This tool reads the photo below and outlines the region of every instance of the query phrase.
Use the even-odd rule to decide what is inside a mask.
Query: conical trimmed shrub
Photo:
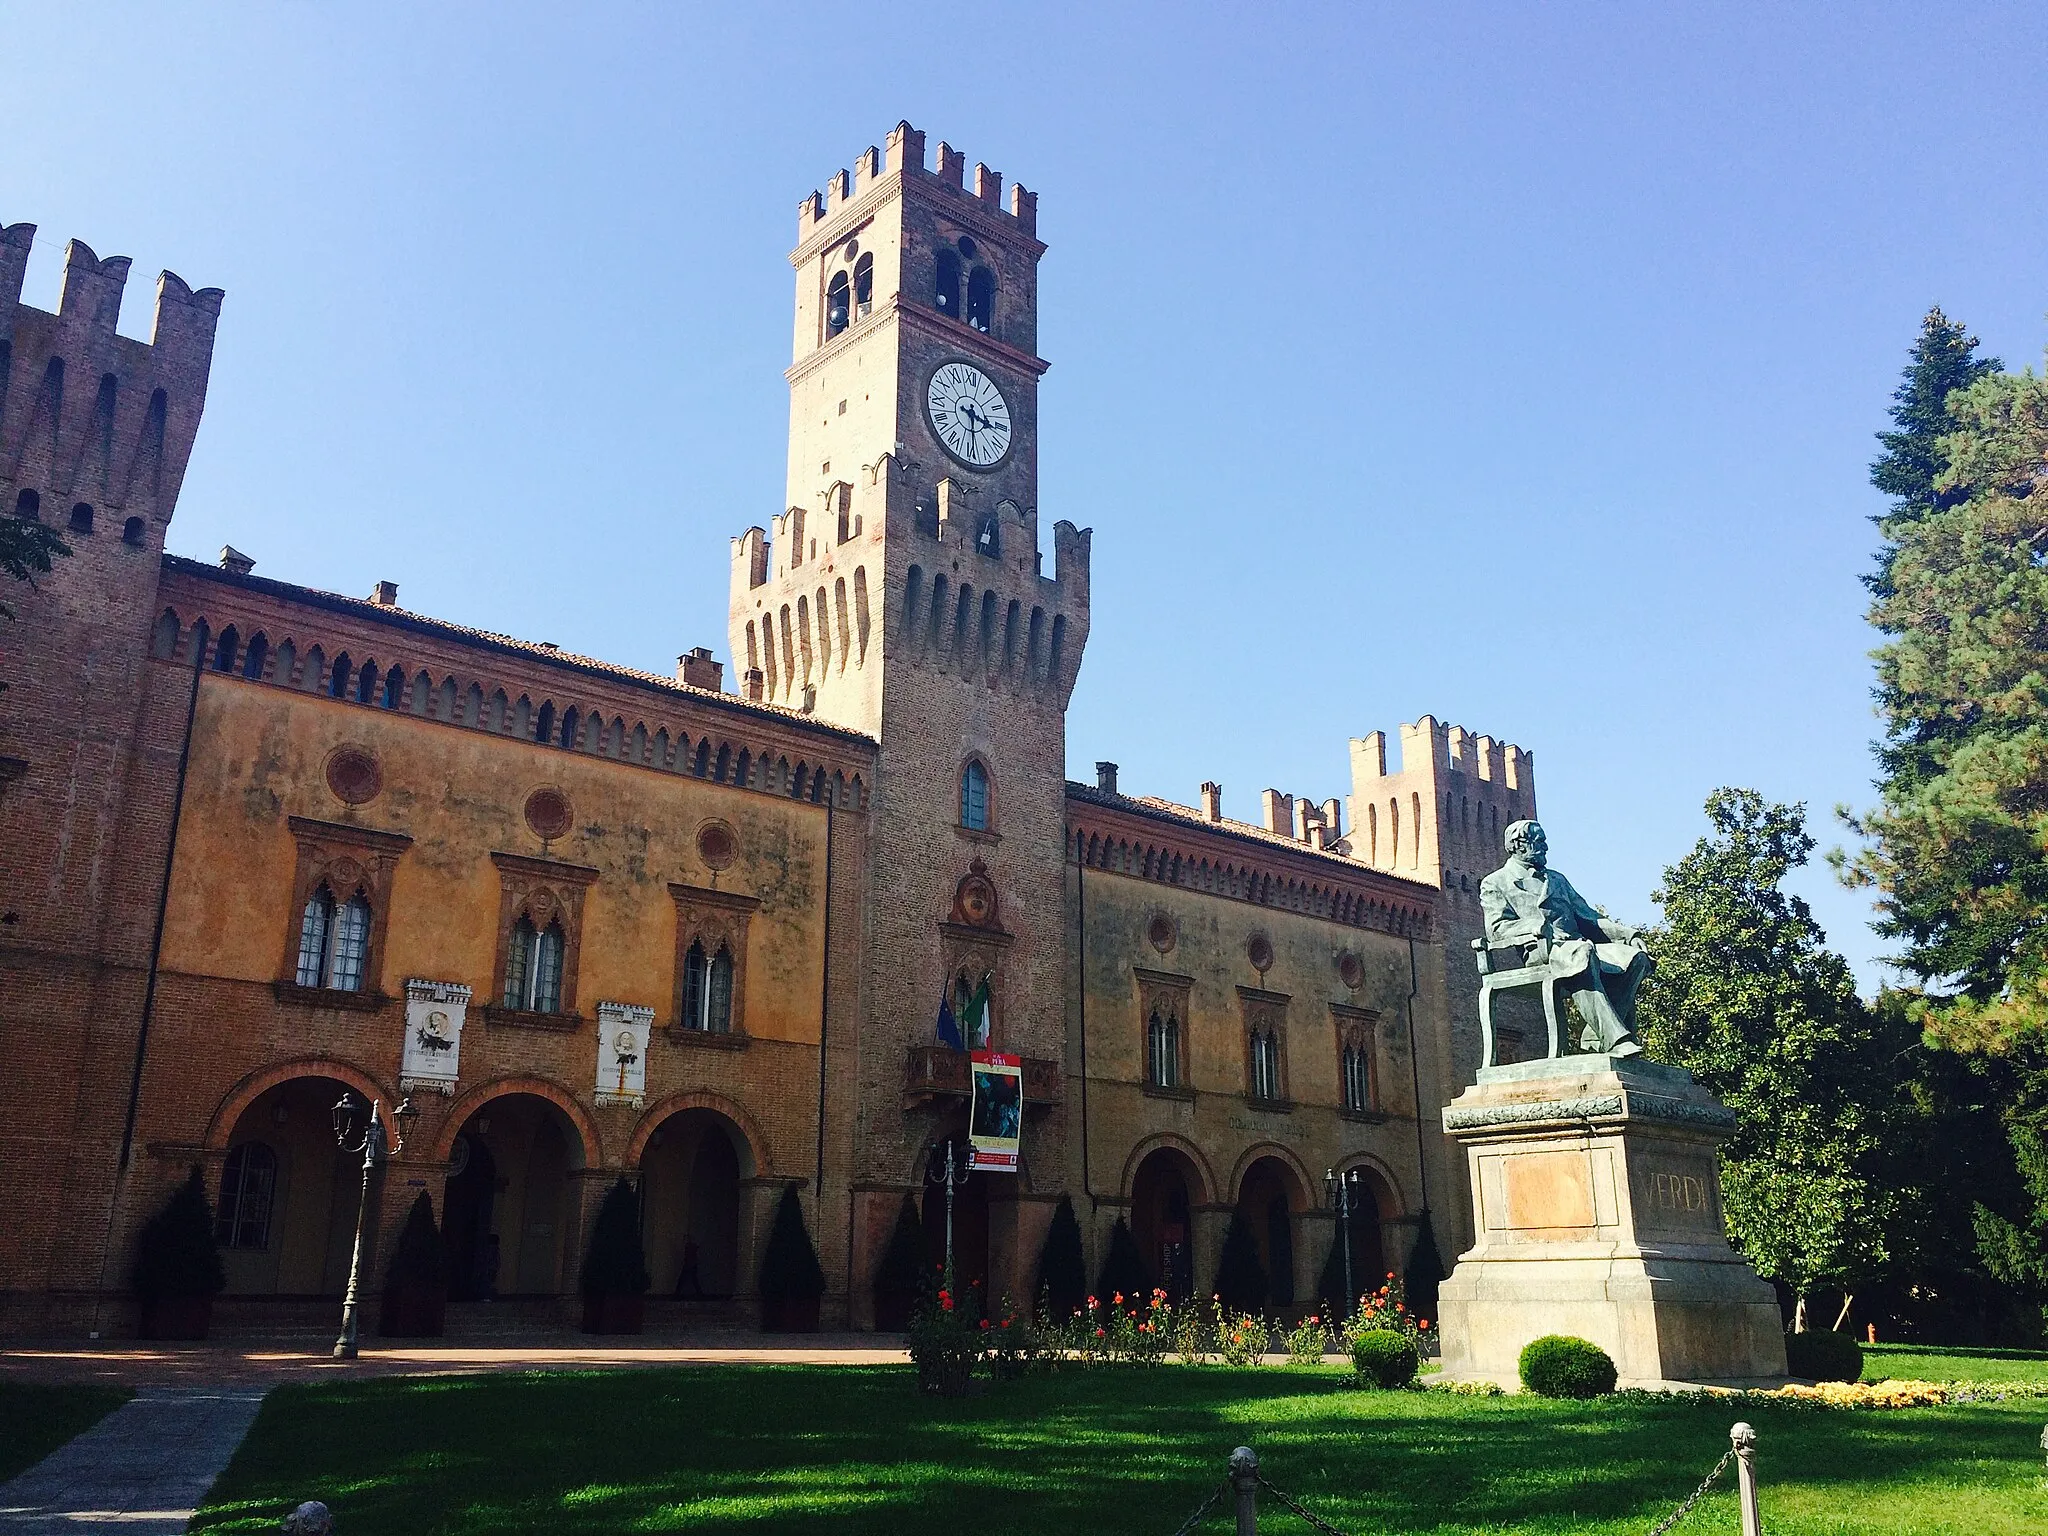
[[[1112,1305],[1114,1296],[1121,1293],[1126,1299],[1126,1306],[1141,1305],[1133,1299],[1148,1296],[1153,1282],[1143,1261],[1130,1228],[1124,1218],[1118,1217],[1112,1230],[1108,1251],[1098,1278],[1096,1292],[1099,1304],[1104,1307]]]
[[[825,1287],[825,1276],[806,1228],[802,1208],[794,1186],[787,1187],[777,1210],[763,1259],[758,1288],[762,1303],[763,1327],[768,1331],[815,1332],[819,1318],[819,1302]]]
[[[387,1270],[378,1332],[391,1337],[437,1337],[443,1330],[447,1285],[446,1247],[435,1220],[431,1196],[422,1189],[410,1209]]]
[[[143,1301],[212,1297],[225,1288],[226,1278],[216,1241],[214,1219],[199,1166],[192,1165],[188,1177],[161,1210],[147,1222],[140,1233],[133,1277],[134,1290]]]
[[[640,1231],[640,1203],[635,1189],[621,1176],[606,1194],[597,1215],[581,1272],[581,1290],[584,1297],[645,1295],[650,1283]]]
[[[926,1281],[928,1269],[924,1236],[916,1204],[907,1192],[903,1195],[891,1234],[872,1281],[876,1328],[881,1331],[896,1332],[907,1327],[915,1302]]]
[[[1234,1311],[1257,1313],[1264,1309],[1268,1296],[1268,1279],[1259,1258],[1255,1239],[1240,1209],[1233,1212],[1220,1255],[1214,1288],[1225,1307]]]
[[[1050,1320],[1065,1320],[1083,1305],[1086,1294],[1085,1256],[1080,1228],[1070,1196],[1063,1194],[1055,1209],[1039,1259],[1034,1298],[1046,1307]]]

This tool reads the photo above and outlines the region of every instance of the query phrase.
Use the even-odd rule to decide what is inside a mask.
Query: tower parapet
[[[1400,768],[1389,772],[1385,733],[1375,732],[1351,742],[1350,844],[1353,856],[1376,867],[1441,886],[1456,900],[1476,900],[1477,881],[1501,862],[1501,833],[1510,822],[1535,816],[1534,757],[1521,748],[1426,715],[1399,728]]]
[[[807,242],[848,203],[860,200],[874,185],[891,176],[917,176],[959,193],[963,201],[971,199],[986,216],[1002,221],[1017,233],[1036,239],[1037,194],[1013,182],[1005,199],[1002,174],[976,162],[970,177],[965,154],[943,141],[937,144],[935,166],[926,167],[926,135],[903,120],[887,135],[886,148],[868,146],[855,157],[852,170],[840,169],[829,175],[822,190],[814,190],[799,200],[798,242]]]
[[[111,526],[130,543],[159,548],[174,508],[204,406],[222,289],[192,289],[172,271],[159,275],[151,337],[146,343],[117,335],[116,328],[131,260],[120,256],[101,258],[80,240],[68,242],[59,309],[53,314],[19,302],[35,226],[18,224],[0,230],[0,511],[31,515],[79,531]]]

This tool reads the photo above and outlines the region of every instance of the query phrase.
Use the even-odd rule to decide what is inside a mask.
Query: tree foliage
[[[12,580],[35,585],[35,577],[51,573],[54,559],[70,555],[71,550],[54,530],[31,518],[21,517],[0,517],[0,572]],[[0,617],[13,618],[12,609],[0,603]]]
[[[214,1296],[225,1288],[226,1278],[216,1243],[214,1220],[200,1169],[195,1165],[167,1203],[141,1229],[132,1279],[137,1294],[146,1300]]]
[[[1037,1268],[1037,1290],[1050,1318],[1064,1321],[1081,1308],[1086,1294],[1086,1271],[1081,1231],[1071,1198],[1063,1193],[1053,1213]]]
[[[1235,1311],[1256,1312],[1264,1309],[1269,1293],[1268,1278],[1260,1259],[1255,1238],[1243,1211],[1241,1207],[1232,1213],[1219,1257],[1214,1287],[1224,1306]]]
[[[1687,1068],[1736,1112],[1738,1126],[1722,1150],[1725,1209],[1730,1235],[1761,1275],[1783,1281],[1800,1298],[1821,1287],[1849,1287],[1882,1276],[1902,1259],[1912,1212],[1891,1152],[1906,1125],[1897,1088],[1900,1052],[1913,1044],[1859,1000],[1847,962],[1830,950],[1805,901],[1781,889],[1786,873],[1805,864],[1813,847],[1802,806],[1769,803],[1754,790],[1723,788],[1706,800],[1710,833],[1666,873],[1658,896],[1665,922],[1647,940],[1658,963],[1639,1004],[1647,1051],[1654,1059]]]
[[[651,1285],[640,1233],[640,1204],[638,1194],[621,1174],[600,1203],[581,1273],[581,1292],[586,1297],[643,1295]]]
[[[1103,1265],[1098,1276],[1096,1291],[1099,1305],[1109,1307],[1118,1293],[1125,1297],[1127,1305],[1147,1294],[1154,1283],[1140,1253],[1133,1234],[1125,1219],[1119,1215],[1114,1225]]]
[[[766,1245],[758,1285],[759,1296],[768,1301],[809,1300],[822,1296],[826,1279],[804,1221],[802,1206],[793,1185],[783,1191]]]

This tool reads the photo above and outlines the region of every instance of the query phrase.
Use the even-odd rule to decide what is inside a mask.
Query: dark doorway
[[[980,1307],[987,1307],[990,1175],[975,1171],[953,1190],[953,1244],[955,1285],[964,1293],[971,1291]],[[926,1164],[927,1179],[922,1206],[922,1221],[927,1250],[934,1265],[943,1265],[946,1248],[946,1188],[938,1180],[944,1167],[946,1142],[933,1147]],[[964,1135],[951,1140],[955,1181],[967,1164],[969,1148]]]
[[[709,1108],[690,1108],[670,1117],[652,1134],[641,1162],[643,1233],[654,1294],[687,1302],[724,1300],[740,1290],[739,1223],[742,1138],[729,1120]]]
[[[457,1136],[452,1161],[459,1170],[450,1176],[446,1186],[444,1232],[448,1252],[450,1301],[489,1300],[495,1293],[500,1254],[492,1224],[497,1181],[496,1164],[482,1137],[464,1133]]]
[[[1161,1148],[1148,1155],[1133,1180],[1132,1211],[1133,1233],[1150,1274],[1175,1303],[1186,1301],[1194,1292],[1191,1209],[1187,1163],[1180,1153]]]

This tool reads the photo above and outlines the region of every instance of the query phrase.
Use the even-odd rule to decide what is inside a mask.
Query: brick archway
[[[494,1099],[515,1095],[528,1095],[545,1100],[564,1113],[581,1139],[585,1168],[598,1168],[604,1165],[602,1138],[593,1120],[571,1092],[550,1079],[526,1075],[514,1075],[490,1081],[467,1092],[451,1107],[435,1143],[434,1159],[445,1164],[453,1157],[455,1139],[476,1111]]]
[[[1118,1187],[1119,1193],[1127,1200],[1131,1197],[1139,1168],[1154,1151],[1166,1149],[1176,1152],[1190,1164],[1200,1183],[1200,1189],[1191,1193],[1196,1203],[1206,1205],[1214,1202],[1217,1197],[1217,1184],[1213,1169],[1200,1149],[1190,1141],[1172,1133],[1158,1133],[1142,1139],[1129,1154],[1120,1176]]]
[[[354,1065],[331,1058],[307,1056],[261,1068],[245,1076],[223,1098],[207,1128],[203,1144],[209,1152],[224,1152],[242,1115],[263,1094],[283,1084],[301,1078],[326,1078],[338,1081],[379,1105],[385,1131],[395,1145],[398,1130],[391,1114],[396,1100],[387,1087]]]
[[[1319,1204],[1319,1184],[1311,1179],[1299,1158],[1292,1150],[1274,1142],[1260,1142],[1246,1149],[1233,1168],[1228,1188],[1228,1200],[1233,1206],[1241,1200],[1245,1177],[1257,1163],[1270,1159],[1277,1161],[1289,1170],[1297,1184],[1301,1203],[1295,1214],[1315,1210]]]
[[[636,1125],[623,1158],[623,1167],[629,1171],[638,1169],[650,1138],[666,1120],[678,1113],[692,1109],[703,1109],[719,1115],[731,1123],[745,1141],[754,1168],[742,1171],[744,1176],[759,1177],[770,1175],[775,1167],[763,1132],[750,1114],[736,1102],[718,1094],[701,1090],[686,1090],[669,1095],[645,1111]]]
[[[1388,1220],[1408,1214],[1407,1202],[1399,1181],[1383,1161],[1367,1152],[1348,1156],[1337,1168],[1340,1174],[1356,1169],[1369,1176],[1364,1182],[1375,1186],[1374,1197],[1382,1220]]]

